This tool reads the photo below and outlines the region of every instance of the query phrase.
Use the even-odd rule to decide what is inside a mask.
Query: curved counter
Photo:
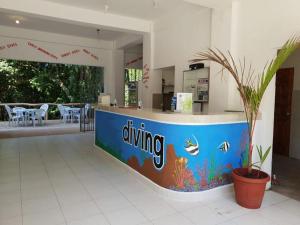
[[[220,113],[195,115],[185,114],[159,112],[154,110],[141,110],[102,106],[96,110],[96,116],[95,125],[96,129],[95,136],[95,144],[105,151],[129,166],[155,183],[162,187],[176,191],[185,192],[198,192],[210,189],[231,183],[231,172],[234,168],[239,167],[247,163],[246,150],[248,145],[247,126],[243,113]]]

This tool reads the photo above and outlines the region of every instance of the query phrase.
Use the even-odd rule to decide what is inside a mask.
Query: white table
[[[24,119],[23,120],[23,125],[26,125],[29,120],[29,117],[31,117],[33,122],[33,126],[35,127],[35,117],[36,111],[39,109],[31,109],[19,108],[15,108],[14,107],[13,112],[20,115],[21,114],[22,114]]]
[[[75,122],[74,121],[74,116],[75,114],[79,114],[80,116],[80,109],[82,108],[72,107],[64,107],[65,111],[67,111],[71,116],[71,121]]]

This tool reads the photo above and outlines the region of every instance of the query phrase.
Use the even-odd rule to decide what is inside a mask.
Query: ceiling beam
[[[61,4],[46,1],[36,0],[25,0],[21,1],[7,0],[0,0],[0,12],[3,11],[16,13],[24,15],[28,14],[32,16],[41,17],[49,19],[56,21],[62,21],[75,24],[85,25],[97,28],[106,28],[114,30],[118,30],[136,33],[146,33],[150,32],[151,25],[151,21],[144,20],[136,18],[123,16],[87,9]]]

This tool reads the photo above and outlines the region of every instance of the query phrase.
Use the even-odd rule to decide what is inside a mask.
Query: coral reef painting
[[[247,124],[244,122],[228,124],[198,125],[171,124],[153,121],[102,111],[97,111],[96,118],[95,144],[105,151],[112,155],[155,183],[165,188],[182,192],[194,192],[203,191],[231,183],[232,181],[231,173],[233,169],[247,164],[247,151],[248,147],[247,130]],[[187,143],[191,136],[195,138],[195,143]],[[198,151],[197,154],[190,154],[194,152]]]

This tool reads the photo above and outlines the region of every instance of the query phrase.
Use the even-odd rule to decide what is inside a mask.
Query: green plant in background
[[[237,63],[229,51],[227,55],[218,49],[214,50],[210,49],[207,51],[197,53],[195,59],[190,61],[194,63],[205,61],[212,61],[222,66],[222,72],[226,69],[236,82],[238,91],[242,100],[248,125],[249,146],[248,157],[248,173],[251,174],[253,164],[252,160],[253,146],[253,136],[261,103],[266,90],[278,70],[286,60],[299,46],[299,37],[293,37],[284,44],[276,57],[269,63],[267,63],[262,73],[255,77],[255,72],[251,65],[246,63],[245,57],[242,62]],[[271,151],[266,151],[267,155]]]
[[[76,102],[82,103],[86,102],[90,103],[97,102],[97,97],[99,93],[103,92],[104,84],[103,68],[90,66],[36,62],[12,60],[0,59],[0,103],[71,103]],[[50,107],[48,113],[49,119],[56,118],[59,113],[56,107]]]

